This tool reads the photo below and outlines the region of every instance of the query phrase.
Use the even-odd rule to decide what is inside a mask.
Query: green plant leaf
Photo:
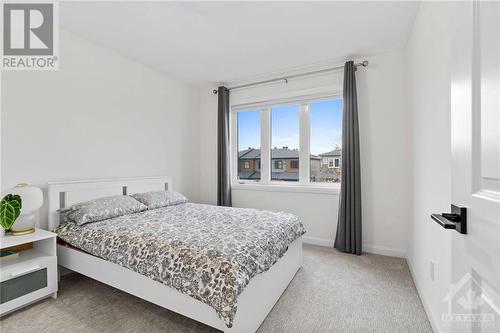
[[[22,205],[22,200],[19,195],[7,194],[0,202],[0,224],[5,230],[9,230],[19,216],[21,211]]]

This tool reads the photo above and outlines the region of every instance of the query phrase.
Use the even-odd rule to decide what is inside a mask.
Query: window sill
[[[246,183],[245,183],[232,183],[232,189],[237,190],[261,191],[272,192],[281,192],[302,193],[325,194],[334,195],[338,195],[340,191],[340,185],[303,185],[273,184]]]

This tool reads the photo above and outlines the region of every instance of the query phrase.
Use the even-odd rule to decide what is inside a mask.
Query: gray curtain
[[[231,195],[231,189],[230,184],[231,180],[230,171],[229,130],[229,90],[225,87],[222,86],[218,88],[218,144],[218,173],[217,204],[220,206],[232,206]]]
[[[360,159],[358,113],[355,72],[356,69],[353,61],[347,61],[344,67],[343,100],[342,136],[341,171],[341,184],[340,199],[337,230],[334,247],[342,252],[346,252],[360,255],[362,252],[362,219],[361,196]]]

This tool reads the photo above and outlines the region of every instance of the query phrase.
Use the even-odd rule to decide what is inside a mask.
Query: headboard
[[[173,190],[172,182],[172,178],[167,176],[160,176],[156,177],[151,177],[98,180],[75,181],[53,182],[48,182],[48,226],[50,231],[54,230],[59,224],[59,216],[58,209],[68,207],[74,204],[102,197],[117,195],[124,195],[150,191]]]

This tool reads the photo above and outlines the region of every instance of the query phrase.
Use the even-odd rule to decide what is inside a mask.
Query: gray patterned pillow
[[[156,192],[137,193],[130,196],[147,206],[148,209],[153,209],[161,207],[168,206],[176,205],[188,202],[188,199],[180,193],[171,191],[160,191]]]
[[[101,198],[73,205],[65,213],[65,219],[72,221],[79,225],[82,225],[86,223],[99,221],[115,217],[147,210],[146,206],[140,202],[129,196],[123,195],[115,196]]]

